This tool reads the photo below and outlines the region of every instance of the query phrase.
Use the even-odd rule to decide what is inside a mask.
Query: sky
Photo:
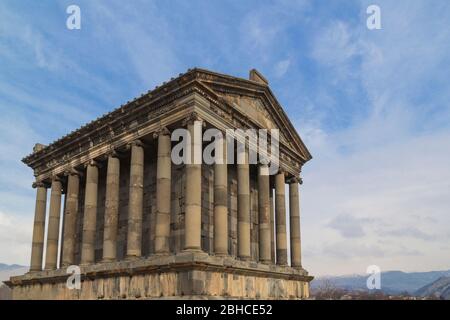
[[[256,68],[269,80],[271,88],[314,157],[302,170],[301,200],[303,265],[312,275],[364,274],[368,266],[377,265],[382,270],[424,271],[450,269],[450,2],[446,0],[375,0],[205,1],[110,1],[24,1],[2,0],[0,7],[0,262],[29,265],[35,196],[32,171],[19,161],[31,152],[35,142],[47,144],[192,67],[199,67],[246,78],[250,69]],[[68,30],[66,8],[74,3],[81,8],[81,30]],[[380,7],[381,30],[367,29],[367,7],[373,3]]]

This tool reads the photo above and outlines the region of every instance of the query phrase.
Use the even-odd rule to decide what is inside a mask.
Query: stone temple
[[[30,271],[24,275],[11,278],[6,284],[12,289],[13,299],[159,299],[164,298],[207,299],[300,299],[309,297],[309,282],[314,278],[302,267],[301,252],[299,194],[300,174],[303,165],[312,157],[272,92],[266,79],[256,70],[251,70],[249,80],[195,68],[144,94],[46,146],[37,143],[32,153],[22,161],[34,170],[36,197]],[[201,130],[216,128],[224,132],[228,129],[279,129],[279,171],[272,175],[262,174],[268,164],[250,164],[248,160],[238,164],[174,164],[171,158],[171,132],[182,127],[193,133],[195,122],[201,122]],[[68,266],[79,266],[81,288],[68,287]],[[203,146],[202,142],[192,138],[188,144]],[[249,140],[245,151],[253,147]]]

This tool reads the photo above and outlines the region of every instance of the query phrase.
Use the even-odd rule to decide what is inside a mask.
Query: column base
[[[249,256],[239,256],[237,259],[241,261],[250,261],[251,259],[251,257]]]
[[[204,251],[200,248],[184,248],[181,252],[199,253],[204,253]]]
[[[133,261],[137,260],[142,259],[142,256],[131,255],[127,255],[124,260],[127,261]]]

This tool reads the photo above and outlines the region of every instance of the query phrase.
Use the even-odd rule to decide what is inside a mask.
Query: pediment
[[[269,129],[280,129],[275,119],[264,104],[261,99],[252,97],[244,96],[240,96],[236,94],[228,94],[221,97],[228,103],[247,117],[257,123],[260,128]],[[292,147],[292,145],[286,137],[285,133],[281,129],[280,131],[280,140]]]
[[[312,157],[310,153],[279,103],[268,86],[257,83],[249,80],[226,76],[202,70],[197,76],[202,84],[212,91],[228,105],[241,113],[256,124],[259,128],[270,129],[279,129],[280,137],[280,142],[287,146],[303,159],[304,162],[309,161]]]

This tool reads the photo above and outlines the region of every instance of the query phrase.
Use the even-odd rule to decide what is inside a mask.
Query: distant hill
[[[0,271],[8,270],[12,270],[22,268],[26,267],[21,265],[15,264],[9,265],[7,264],[0,263]]]
[[[4,281],[8,280],[8,279],[12,276],[22,275],[29,271],[29,267],[15,264],[9,265],[0,263],[0,284]]]
[[[443,299],[448,300],[450,300],[450,277],[448,276],[446,277],[441,277],[435,281],[427,285],[426,285],[415,292],[416,295],[425,297],[428,296],[432,296]]]
[[[9,300],[11,296],[11,290],[5,285],[4,285],[2,281],[4,281],[8,280],[11,276],[15,276],[24,274],[29,271],[28,267],[16,264],[9,265],[1,263],[0,264],[0,300]]]
[[[406,292],[410,294],[415,294],[417,290],[433,282],[442,277],[450,277],[450,270],[446,270],[444,271],[416,272],[409,273],[400,271],[389,271],[381,273],[381,291],[387,294],[398,294]],[[366,284],[367,279],[369,275],[353,275],[349,276],[342,276],[320,277],[316,278],[311,284],[311,288],[316,290],[321,287],[325,281],[331,282],[335,287],[347,290],[351,290],[364,291],[368,290]]]

